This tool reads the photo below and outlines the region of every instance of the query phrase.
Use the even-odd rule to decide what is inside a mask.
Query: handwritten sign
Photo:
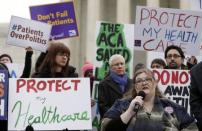
[[[136,18],[135,35],[134,46],[136,50],[155,51],[164,52],[167,46],[172,45],[176,45],[182,48],[185,53],[187,54],[194,55],[198,55],[200,50],[200,43],[202,28],[202,13],[198,11],[191,11],[175,9],[159,8],[146,7],[142,6],[138,6],[137,9]]]
[[[153,70],[154,75],[155,77],[159,82],[158,84],[159,88],[165,96],[174,102],[178,104],[183,106],[189,113],[190,111],[189,101],[190,91],[190,75],[189,70]]]
[[[18,46],[25,47],[25,48],[31,46],[33,49],[45,52],[48,46],[48,43],[52,26],[48,24],[32,20],[30,20],[22,18],[16,16],[12,16],[11,18],[8,35],[7,42],[5,43],[12,45]]]
[[[56,40],[59,39],[65,38],[74,37],[79,35],[78,30],[77,23],[75,15],[74,5],[73,1],[68,2],[58,3],[45,5],[33,6],[30,7],[31,19],[47,23],[53,25],[52,31],[51,34],[51,38]]]
[[[8,71],[6,70],[0,70],[0,120],[7,120],[7,116],[8,108],[7,104],[8,102]]]
[[[109,64],[108,62],[110,57],[115,54],[120,54],[125,58],[126,68],[126,72],[130,75],[128,76],[132,76],[133,62],[132,55],[133,57],[133,39],[134,29],[133,31],[134,26],[133,25],[125,24],[118,24],[103,22],[97,22],[96,29],[96,42],[97,48],[95,52],[95,62],[94,60],[95,66],[95,79],[98,80],[102,80],[109,70]]]
[[[59,79],[61,78],[53,79],[16,79],[13,78],[9,80],[9,101],[8,124],[8,130],[21,130],[25,129],[27,125],[32,125],[35,130],[60,130],[68,128],[70,130],[75,130],[92,129],[91,117],[90,94],[90,82],[88,78],[66,78]]]
[[[93,126],[93,130],[98,131],[100,128],[100,118],[97,100],[98,100],[98,87],[100,80],[102,80],[108,72],[109,70],[109,59],[112,55],[116,54],[120,54],[125,58],[126,64],[126,71],[130,77],[132,77],[133,67],[133,58],[132,60],[133,54],[133,47],[134,25],[127,24],[123,24],[104,22],[98,21],[96,24],[96,48],[94,56],[95,56],[94,62],[95,70],[94,72],[95,80],[93,84],[93,90],[92,97],[96,102],[96,103],[92,110],[93,115],[93,120],[92,124]]]

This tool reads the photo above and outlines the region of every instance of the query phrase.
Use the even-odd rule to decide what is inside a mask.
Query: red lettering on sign
[[[18,79],[16,83],[17,84],[17,88],[16,92],[18,93],[22,91],[30,92],[34,92],[36,93],[44,91],[55,92],[59,92],[66,91],[71,89],[75,91],[79,90],[78,89],[79,83],[82,81],[80,80],[76,80],[74,79],[70,81],[66,80],[41,80],[37,81],[34,79],[25,80],[23,79]]]

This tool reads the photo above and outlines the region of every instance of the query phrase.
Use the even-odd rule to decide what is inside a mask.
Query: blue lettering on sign
[[[159,35],[158,34],[161,30],[161,28],[156,28],[158,29],[152,28],[148,28],[150,29],[144,28],[142,34],[142,36],[147,36],[145,35],[149,36],[148,35],[153,38],[158,38]]]
[[[183,42],[192,43],[196,43],[196,41],[198,37],[198,33],[193,32],[189,31],[184,31],[172,30],[166,29],[165,35],[164,38],[170,41],[174,41],[178,40]]]
[[[13,69],[10,73],[11,78],[17,78],[17,75],[15,71]]]

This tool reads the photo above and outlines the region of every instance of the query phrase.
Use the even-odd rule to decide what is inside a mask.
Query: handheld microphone
[[[138,111],[140,107],[141,106],[137,103],[136,102],[133,110],[135,113],[136,115]],[[144,91],[140,91],[137,95],[138,96],[142,96],[143,98],[142,97],[143,101],[146,95]]]

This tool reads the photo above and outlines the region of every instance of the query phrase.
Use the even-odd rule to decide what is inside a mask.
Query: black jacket
[[[143,107],[140,107],[138,112],[136,116],[132,117],[130,121],[126,124],[123,123],[120,117],[121,114],[127,110],[132,100],[133,99],[125,99],[117,100],[114,104],[106,113],[104,117],[107,118],[111,119],[108,124],[105,125],[105,131],[156,131],[173,130],[177,130],[182,131],[180,130],[194,131],[198,130],[193,117],[190,116],[185,109],[185,108],[167,99],[163,98],[156,97],[154,103],[154,105],[152,111],[149,115],[144,111]]]
[[[123,93],[119,87],[119,85],[115,82],[108,76],[109,77],[107,77],[103,80],[102,80],[98,86],[98,104],[101,118],[103,117],[105,112],[107,112],[110,107],[114,104],[115,100],[119,99],[123,97],[123,94],[129,90],[132,86],[132,80],[128,79],[128,83],[126,87],[125,92]]]
[[[72,78],[78,77],[78,73],[76,73],[76,68],[72,66],[68,66],[68,74],[66,76],[62,76],[64,75],[61,73],[57,73],[55,77],[58,78],[66,78],[64,77]],[[34,78],[53,78],[53,76],[52,76],[50,71],[46,70],[45,70],[41,72],[36,72],[31,76]]]
[[[191,80],[190,97],[190,105],[191,113],[193,113],[193,114],[197,120],[197,124],[200,130],[201,131],[202,131],[202,62],[198,63],[200,64],[194,66],[191,70]]]
[[[29,78],[30,76],[31,71],[32,57],[33,51],[27,51],[26,54],[25,59],[25,63],[23,71],[23,73],[20,78]]]

